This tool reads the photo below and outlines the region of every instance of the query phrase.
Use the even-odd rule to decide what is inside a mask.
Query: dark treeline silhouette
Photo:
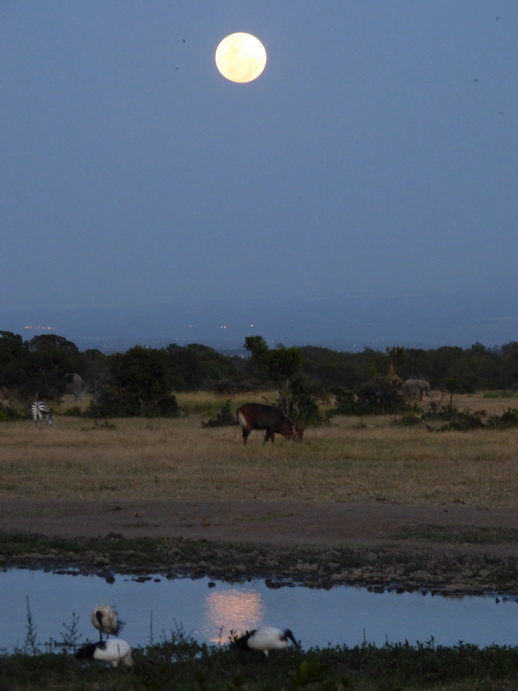
[[[302,360],[302,371],[310,378],[320,382],[329,390],[339,387],[343,389],[356,389],[367,380],[377,375],[396,374],[402,379],[413,378],[427,379],[434,391],[448,391],[452,379],[456,379],[459,393],[472,393],[478,390],[518,390],[518,342],[511,342],[500,347],[490,349],[477,342],[468,349],[452,346],[444,346],[430,350],[395,347],[389,348],[382,352],[367,348],[357,353],[338,352],[319,347],[307,346],[300,349]]]
[[[104,402],[122,414],[157,414],[175,411],[174,392],[212,390],[225,394],[268,387],[268,368],[259,371],[262,339],[258,336],[246,340],[256,349],[251,356],[226,355],[201,344],[182,346],[174,344],[158,349],[135,346],[124,353],[106,354],[92,348],[81,353],[75,344],[63,337],[52,334],[39,335],[28,341],[10,331],[0,331],[0,390],[4,399],[19,403],[36,398],[59,401],[67,391],[67,373],[76,372],[85,380],[88,392],[95,397],[104,396]],[[323,395],[346,390],[355,390],[369,380],[382,375],[396,375],[403,380],[409,377],[423,378],[429,381],[433,391],[449,391],[453,378],[458,393],[469,393],[479,390],[518,390],[518,342],[490,349],[477,342],[469,348],[445,346],[430,350],[395,347],[386,348],[385,352],[366,348],[361,352],[341,352],[322,347],[308,346],[285,349],[281,344],[270,352],[269,365],[283,366],[297,364],[297,374]],[[124,405],[116,404],[122,392],[127,396]],[[286,357],[273,357],[278,351],[286,351]],[[146,396],[141,395],[141,388],[146,388]]]

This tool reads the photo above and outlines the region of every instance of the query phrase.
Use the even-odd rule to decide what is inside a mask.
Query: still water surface
[[[95,604],[103,602],[115,605],[126,624],[121,636],[135,646],[144,646],[167,637],[179,627],[201,643],[226,643],[231,630],[242,632],[263,625],[291,628],[303,647],[344,644],[354,646],[365,641],[381,646],[388,642],[425,642],[433,638],[436,644],[452,646],[460,641],[480,645],[515,645],[518,641],[518,609],[516,600],[491,596],[445,597],[420,593],[373,592],[359,587],[337,586],[329,590],[301,587],[268,588],[262,580],[239,583],[184,578],[169,580],[159,574],[144,582],[139,582],[135,576],[115,575],[115,582],[110,584],[98,576],[63,575],[34,570],[12,569],[0,573],[0,606],[1,612],[0,647],[12,652],[13,646],[23,646],[26,634],[28,600],[39,643],[62,640],[65,627],[71,625],[73,612],[79,617],[78,628],[83,638],[95,640],[98,635],[90,623],[90,612]]]

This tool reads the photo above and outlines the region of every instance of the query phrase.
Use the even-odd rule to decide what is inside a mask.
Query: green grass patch
[[[303,650],[293,648],[272,652],[267,664],[258,656],[237,650],[230,643],[220,646],[209,646],[198,643],[182,632],[174,632],[167,639],[133,651],[134,667],[106,670],[102,664],[77,660],[71,651],[54,653],[48,650],[0,655],[0,689],[19,690],[46,689],[51,691],[65,689],[85,690],[100,689],[104,691],[154,689],[233,691],[275,691],[303,689],[318,690],[322,689],[368,691],[383,689],[441,689],[451,691],[465,689],[516,689],[518,682],[518,649],[504,646],[479,647],[460,643],[453,647],[437,646],[431,641],[413,646],[408,644],[387,644],[382,647],[366,644],[353,647],[341,646]]]
[[[482,398],[487,399],[505,399],[509,398],[514,399],[518,398],[518,391],[502,390],[494,390],[496,391],[487,390],[482,393]]]

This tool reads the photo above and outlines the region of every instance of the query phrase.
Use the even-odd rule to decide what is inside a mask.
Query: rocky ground
[[[292,502],[181,502],[151,501],[133,502],[47,501],[24,499],[0,501],[0,524],[3,564],[53,568],[74,568],[105,573],[131,571],[143,574],[159,572],[196,576],[204,574],[216,579],[266,577],[273,586],[296,582],[315,587],[327,587],[339,583],[353,583],[376,587],[426,588],[443,592],[477,593],[488,590],[518,595],[518,508],[483,508],[457,504],[445,506],[406,506],[383,504],[303,504]],[[14,549],[9,536],[34,533],[40,536],[38,551]],[[47,539],[61,538],[50,547],[44,547]]]

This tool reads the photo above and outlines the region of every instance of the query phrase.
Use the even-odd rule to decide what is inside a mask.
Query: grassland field
[[[310,565],[294,575],[314,584],[340,578],[345,582],[401,582],[468,591],[495,588],[518,591],[518,428],[501,429],[492,426],[466,431],[441,431],[441,420],[407,427],[396,424],[396,416],[332,417],[329,425],[307,428],[302,444],[277,437],[275,443],[263,444],[263,432],[253,432],[245,448],[238,426],[205,427],[201,424],[216,414],[227,399],[207,394],[178,395],[182,415],[172,419],[121,419],[99,420],[66,414],[72,405],[68,400],[56,408],[54,426],[37,426],[29,420],[1,424],[0,447],[0,534],[106,540],[102,559],[116,568],[127,565],[120,554],[115,561],[105,537],[116,535],[128,540],[141,538],[225,542],[229,558],[221,560],[225,576],[232,561],[241,563],[240,546],[269,547],[269,569],[292,576],[293,557],[271,556],[275,550],[307,548],[309,556],[296,559]],[[513,398],[484,394],[455,397],[456,408],[477,412],[486,423],[513,406]],[[330,559],[329,548],[364,552],[349,562]],[[19,560],[20,549],[6,539],[2,551],[7,564]],[[244,570],[257,576],[257,554],[247,547]],[[197,550],[197,557],[182,557],[195,570],[197,561],[208,562]],[[231,401],[234,408],[246,400],[262,400],[260,394]],[[157,564],[155,554],[153,567],[172,564],[167,556]],[[149,555],[143,554],[139,566],[144,568]],[[26,547],[24,559],[30,559],[31,547]],[[42,552],[41,540],[32,551]]]
[[[517,454],[518,450],[518,428],[439,432],[440,424],[397,427],[392,416],[333,417],[329,425],[306,430],[303,443],[290,443],[278,435],[274,444],[262,444],[263,432],[253,432],[245,449],[238,426],[202,428],[202,421],[209,419],[225,400],[198,394],[178,396],[184,415],[173,419],[118,419],[98,421],[59,414],[67,409],[66,403],[56,409],[54,427],[36,426],[31,421],[2,423],[0,439],[0,498],[123,500],[272,501],[288,499],[305,503],[385,503],[411,505],[467,504],[488,507],[515,507],[518,494]],[[459,396],[454,401],[461,410],[485,411],[487,420],[513,406],[513,399],[478,396]]]

